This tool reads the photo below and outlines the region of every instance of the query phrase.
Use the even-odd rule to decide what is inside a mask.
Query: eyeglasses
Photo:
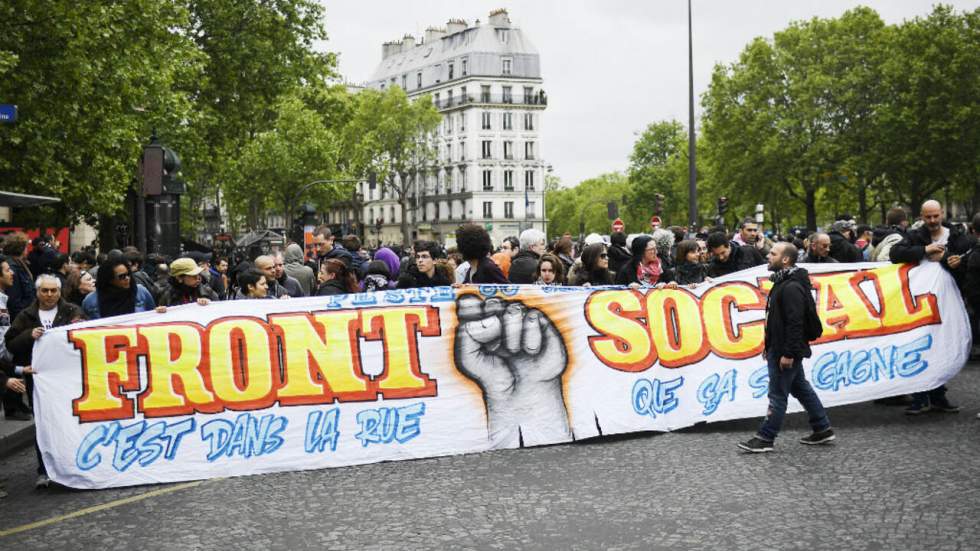
[[[115,275],[115,279],[120,281],[130,279],[131,275],[130,273],[126,272],[127,273],[123,273]]]

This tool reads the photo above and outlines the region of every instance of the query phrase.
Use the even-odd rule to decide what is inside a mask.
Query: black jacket
[[[447,278],[437,269],[431,278],[427,275],[419,271],[415,265],[409,265],[406,270],[399,275],[397,286],[398,289],[418,288],[428,287],[449,286],[455,283]]]
[[[717,258],[713,258],[708,266],[707,275],[713,278],[719,277],[754,267],[766,263],[760,252],[756,247],[749,245],[741,246],[736,243],[732,242],[729,245],[731,249],[728,259],[724,262],[719,262]]]
[[[980,316],[980,242],[975,242],[969,253],[961,262],[965,267],[963,279],[963,292],[967,301],[974,308],[974,316]]]
[[[827,256],[822,257],[813,255],[809,252],[807,252],[800,261],[802,263],[839,263],[836,259],[828,254]]]
[[[349,291],[345,288],[340,280],[336,279],[332,279],[322,284],[318,289],[316,295],[319,296],[327,296],[334,295],[349,294]]]
[[[39,308],[36,300],[20,313],[12,322],[4,337],[7,348],[14,358],[12,362],[20,367],[32,364],[32,354],[35,341],[31,334],[34,328],[43,326],[39,316]],[[57,306],[58,310],[53,323],[53,327],[64,326],[86,318],[81,308],[62,299]]]
[[[463,283],[472,284],[509,284],[508,280],[499,267],[490,257],[484,257],[478,261],[476,269],[474,271],[472,264],[467,272],[466,277]]]
[[[540,258],[540,255],[530,250],[521,249],[511,262],[511,266],[509,272],[509,279],[511,283],[518,284],[535,284],[534,275],[537,269]]]
[[[622,267],[630,262],[631,256],[629,250],[622,246],[612,245],[607,250],[609,264],[609,268],[614,274],[618,274]]]
[[[181,284],[170,278],[164,288],[162,288],[156,301],[157,306],[176,306],[195,302],[200,298],[206,298],[212,301],[219,300],[218,294],[202,281],[197,287],[188,287]]]
[[[7,306],[8,311],[12,321],[23,310],[29,306],[36,298],[36,292],[32,275],[26,263],[20,259],[15,259],[11,258],[9,264],[14,274],[14,281],[13,286],[5,291],[8,297]]]
[[[836,231],[832,231],[828,233],[831,242],[829,256],[842,263],[863,262],[863,255],[860,249],[849,241],[844,235]]]
[[[705,265],[701,263],[682,262],[674,267],[674,279],[676,283],[680,285],[699,284],[703,282],[707,276],[707,269]]]
[[[903,240],[893,246],[890,253],[890,258],[893,263],[917,263],[926,258],[925,247],[932,243],[932,238],[928,227],[924,225],[916,229],[907,231]],[[951,270],[947,262],[948,257],[954,255],[962,255],[968,252],[973,244],[972,238],[961,230],[959,226],[952,226],[944,221],[943,226],[950,230],[946,248],[941,262],[942,266],[952,274],[960,285],[966,272],[966,267],[962,260],[957,270]]]
[[[775,285],[769,292],[766,310],[765,341],[765,349],[767,353],[774,352],[781,356],[797,359],[807,358],[812,355],[804,330],[804,321],[806,301],[813,298],[807,296],[812,290],[808,272],[803,268],[797,268],[787,279]]]

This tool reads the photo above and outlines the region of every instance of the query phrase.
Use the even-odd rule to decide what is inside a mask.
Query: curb
[[[35,438],[35,425],[33,421],[29,422],[11,421],[2,420],[0,423],[5,424],[11,424],[16,423],[22,426],[9,431],[7,430],[0,430],[0,459],[4,459],[12,455],[31,444]]]

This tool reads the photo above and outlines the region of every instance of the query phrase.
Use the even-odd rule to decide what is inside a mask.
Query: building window
[[[465,132],[466,128],[465,126],[466,118],[466,113],[462,111],[459,115],[459,123],[460,133]]]
[[[526,214],[527,218],[536,218],[535,209],[535,205],[536,205],[535,201],[528,201],[526,207]]]
[[[461,75],[465,77],[468,73],[468,58],[462,58],[461,61]]]
[[[514,191],[513,178],[513,170],[504,171],[504,191]]]
[[[460,191],[464,193],[467,189],[467,170],[464,166],[460,173]]]
[[[403,74],[401,80],[401,86],[403,90],[407,90],[407,74]]]
[[[503,141],[504,149],[504,159],[513,159],[513,141]]]
[[[447,144],[446,149],[446,162],[449,163],[452,161],[452,144]]]
[[[490,103],[490,85],[481,85],[481,103]]]
[[[483,202],[483,218],[493,218],[492,207],[492,202]]]
[[[449,62],[447,66],[448,66],[448,80],[452,80],[454,77],[454,63]]]
[[[529,170],[525,172],[525,186],[527,191],[534,191],[534,171]]]
[[[395,209],[393,205],[389,209],[389,219],[391,223],[395,223],[396,222],[395,213]]]
[[[493,191],[492,179],[492,175],[491,170],[483,170],[482,176],[483,178],[483,191]]]
[[[460,161],[464,161],[466,160],[465,149],[466,145],[465,141],[461,141],[459,147],[459,154],[460,152],[459,159]]]
[[[482,159],[491,159],[491,140],[483,140],[482,143]]]
[[[436,64],[438,65],[435,65],[435,82],[437,83],[441,82],[441,65]]]
[[[491,130],[491,116],[490,112],[484,111],[481,116],[482,122],[482,129],[487,130]]]
[[[417,88],[422,88],[422,72],[417,72]]]
[[[505,130],[512,130],[512,112],[506,112],[501,116],[503,117],[502,124],[502,128]]]
[[[467,97],[467,90],[466,86],[462,86],[460,90],[460,103],[463,104],[468,102],[469,101]]]
[[[512,75],[512,59],[508,58],[502,58],[502,75]]]
[[[447,105],[445,106],[449,107],[453,107],[453,91],[448,89],[446,93],[447,97],[447,101],[446,99]]]
[[[504,217],[508,219],[514,219],[514,202],[508,201],[504,203],[505,210],[504,208]]]
[[[374,207],[369,207],[369,212],[368,221],[373,224],[375,221]]]
[[[525,143],[525,158],[529,160],[535,159],[534,146],[534,142],[529,141]]]
[[[533,87],[523,87],[524,95],[524,104],[532,104],[533,100]]]
[[[440,108],[441,107],[440,102],[440,94],[435,92],[434,97],[434,104],[436,108]]]
[[[524,114],[524,130],[534,130],[534,118],[532,113],[529,112]]]
[[[512,103],[512,87],[508,86],[502,86],[502,103]]]

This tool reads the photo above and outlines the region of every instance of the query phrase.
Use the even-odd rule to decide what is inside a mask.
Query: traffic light
[[[654,207],[655,213],[659,216],[663,214],[665,196],[660,193],[656,193],[654,199],[655,199],[655,203]]]

